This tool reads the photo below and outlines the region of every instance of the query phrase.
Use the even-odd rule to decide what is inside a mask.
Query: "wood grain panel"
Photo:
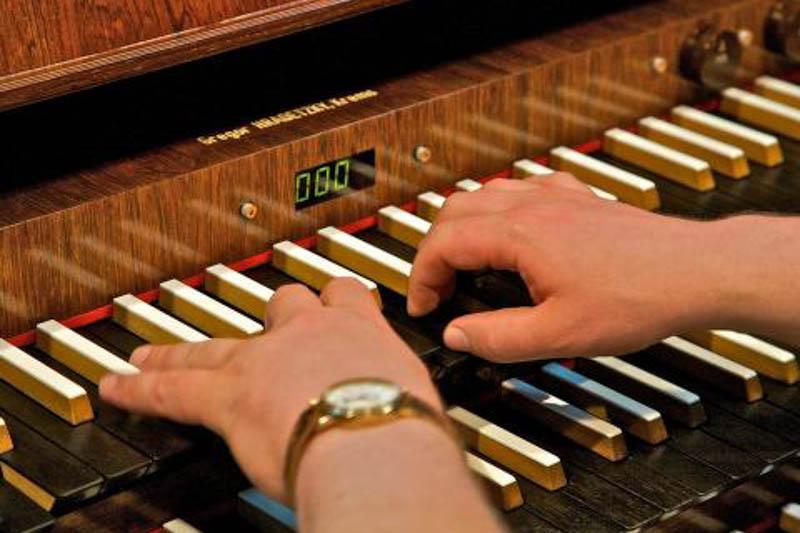
[[[85,2],[67,2],[56,0],[4,0],[1,10],[10,16],[0,18],[0,110],[195,59],[251,44],[400,2],[405,0],[212,0],[166,1],[108,0]]]

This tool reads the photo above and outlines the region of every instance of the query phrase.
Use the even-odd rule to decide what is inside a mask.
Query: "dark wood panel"
[[[6,0],[1,9],[9,16],[0,19],[0,110],[20,105],[219,53],[405,1],[396,0],[198,0],[161,2],[126,0],[108,0],[101,2],[78,2]]]

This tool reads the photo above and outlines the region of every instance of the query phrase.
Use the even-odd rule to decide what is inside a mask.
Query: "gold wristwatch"
[[[437,410],[413,396],[396,384],[382,379],[362,378],[344,381],[331,386],[323,392],[319,399],[312,400],[309,407],[303,412],[294,429],[287,448],[284,478],[288,498],[293,502],[296,478],[300,462],[311,441],[318,435],[333,428],[353,429],[374,426],[409,417],[418,417],[432,421],[451,435],[455,435],[449,420]]]

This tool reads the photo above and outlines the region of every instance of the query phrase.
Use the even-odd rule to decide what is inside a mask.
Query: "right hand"
[[[570,174],[558,173],[549,176],[517,180],[494,180],[479,191],[451,195],[417,252],[409,285],[408,312],[416,316],[427,314],[453,291],[455,271],[489,268],[519,272],[537,306],[505,309],[460,317],[451,322],[445,330],[444,340],[451,349],[470,352],[494,361],[505,362],[542,358],[620,354],[640,349],[672,334],[702,326],[711,320],[721,305],[720,296],[712,290],[717,273],[725,271],[724,258],[710,252],[718,224],[665,217],[612,201],[600,199]]]

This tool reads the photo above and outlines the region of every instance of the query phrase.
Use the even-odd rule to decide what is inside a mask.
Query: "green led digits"
[[[330,166],[326,165],[318,168],[315,174],[315,185],[314,192],[315,198],[320,198],[328,194],[330,187]]]
[[[311,172],[303,172],[296,177],[296,186],[295,203],[301,203],[306,201],[310,198]]]
[[[371,149],[345,157],[336,159],[296,172],[294,176],[295,198],[294,205],[296,210],[303,209],[339,198],[371,187],[375,185],[376,165],[375,149]]]
[[[350,158],[341,160],[336,163],[334,175],[334,191],[339,191],[345,189],[349,186],[350,172]]]

